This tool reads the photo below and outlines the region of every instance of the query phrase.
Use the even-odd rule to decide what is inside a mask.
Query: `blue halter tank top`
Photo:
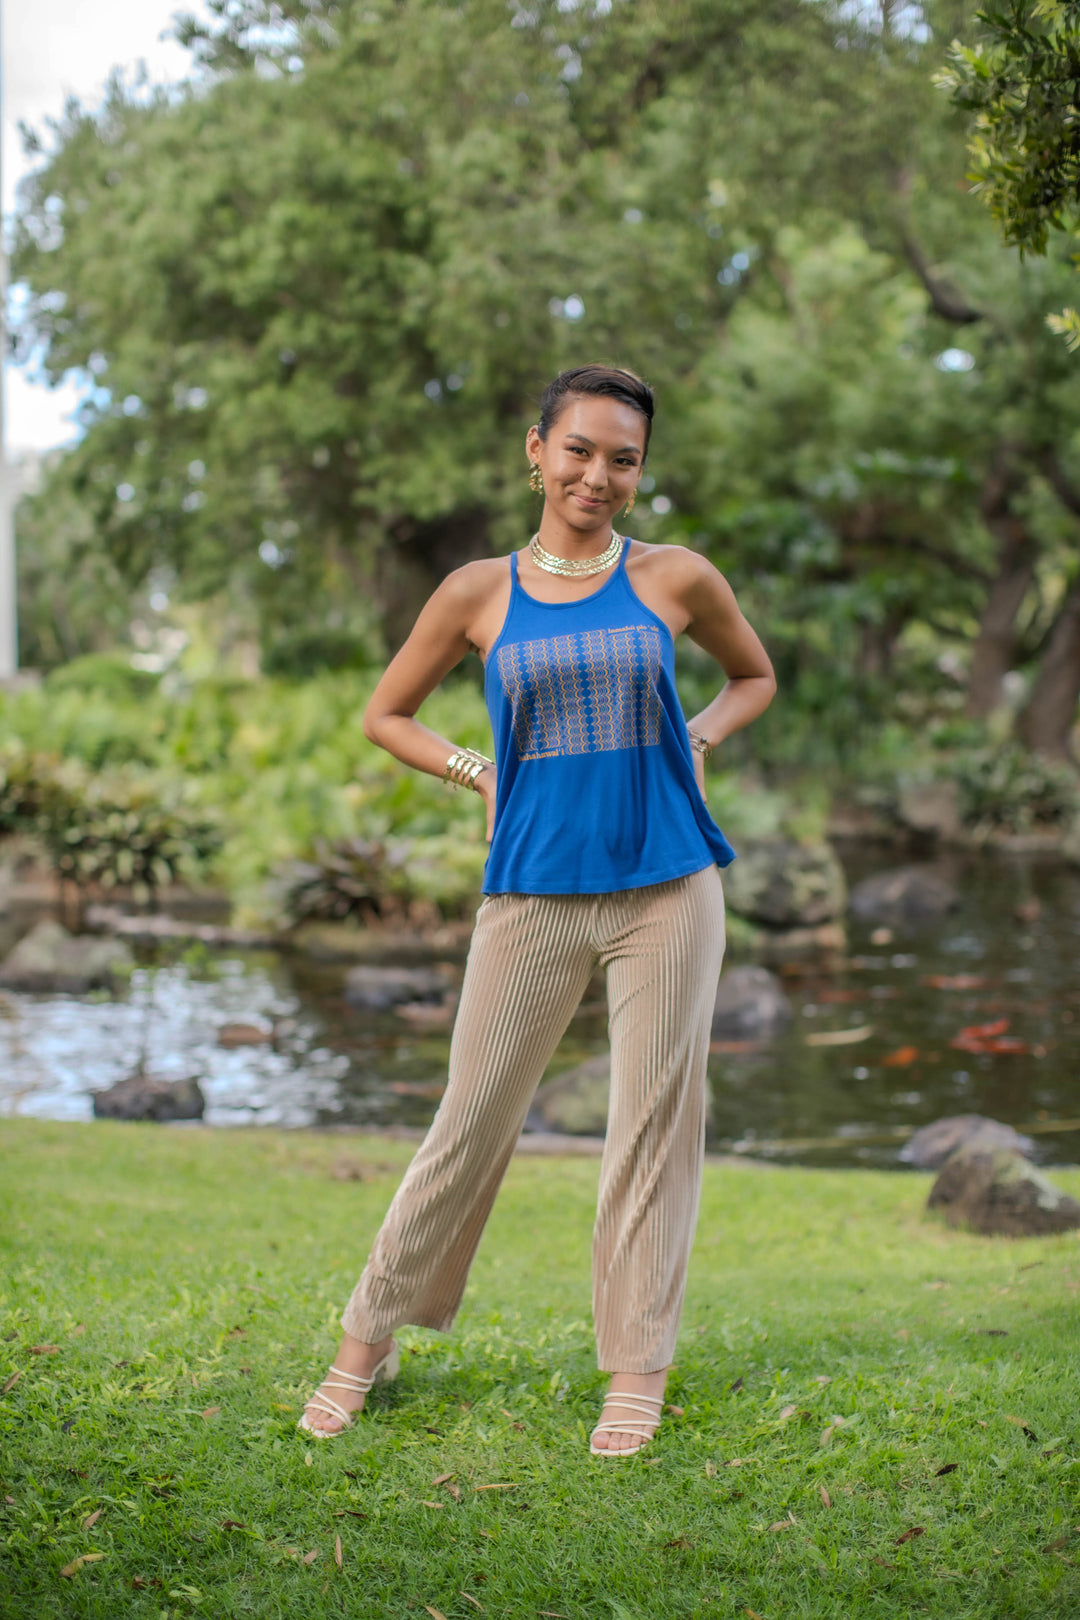
[[[692,753],[674,678],[674,642],[668,627],[635,593],[626,574],[627,543],[610,578],[594,593],[577,601],[542,603],[520,587],[516,554],[511,557],[511,597],[504,625],[485,662],[485,695],[492,726],[498,776],[494,833],[484,873],[483,893],[595,894],[653,885],[733,860],[734,851],[711,818],[694,779]]]

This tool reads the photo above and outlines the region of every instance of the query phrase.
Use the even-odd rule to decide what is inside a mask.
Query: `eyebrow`
[[[595,447],[594,442],[589,439],[585,436],[577,432],[571,431],[565,436],[569,439],[574,439],[591,448]],[[622,447],[614,452],[616,454],[624,454],[628,453],[641,454],[641,447],[636,445],[628,445]]]

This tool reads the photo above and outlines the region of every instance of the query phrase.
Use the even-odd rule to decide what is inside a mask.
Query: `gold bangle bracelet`
[[[444,769],[442,780],[450,787],[465,786],[475,789],[477,779],[485,768],[495,763],[476,750],[466,747],[456,749],[450,757]]]
[[[699,732],[687,727],[688,734],[691,746],[694,750],[702,754],[707,759],[713,750],[713,745]]]

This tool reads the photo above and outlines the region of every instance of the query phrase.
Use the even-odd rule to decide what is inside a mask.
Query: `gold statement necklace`
[[[618,560],[625,539],[613,530],[611,540],[607,548],[597,556],[584,559],[565,559],[549,552],[541,546],[538,532],[529,541],[529,549],[533,561],[540,569],[554,575],[579,578],[591,576],[607,569]]]

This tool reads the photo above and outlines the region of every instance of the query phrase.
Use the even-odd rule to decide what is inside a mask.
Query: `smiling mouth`
[[[603,500],[598,497],[591,497],[579,494],[575,494],[575,498],[578,499],[581,504],[591,506],[599,506],[604,504]]]

